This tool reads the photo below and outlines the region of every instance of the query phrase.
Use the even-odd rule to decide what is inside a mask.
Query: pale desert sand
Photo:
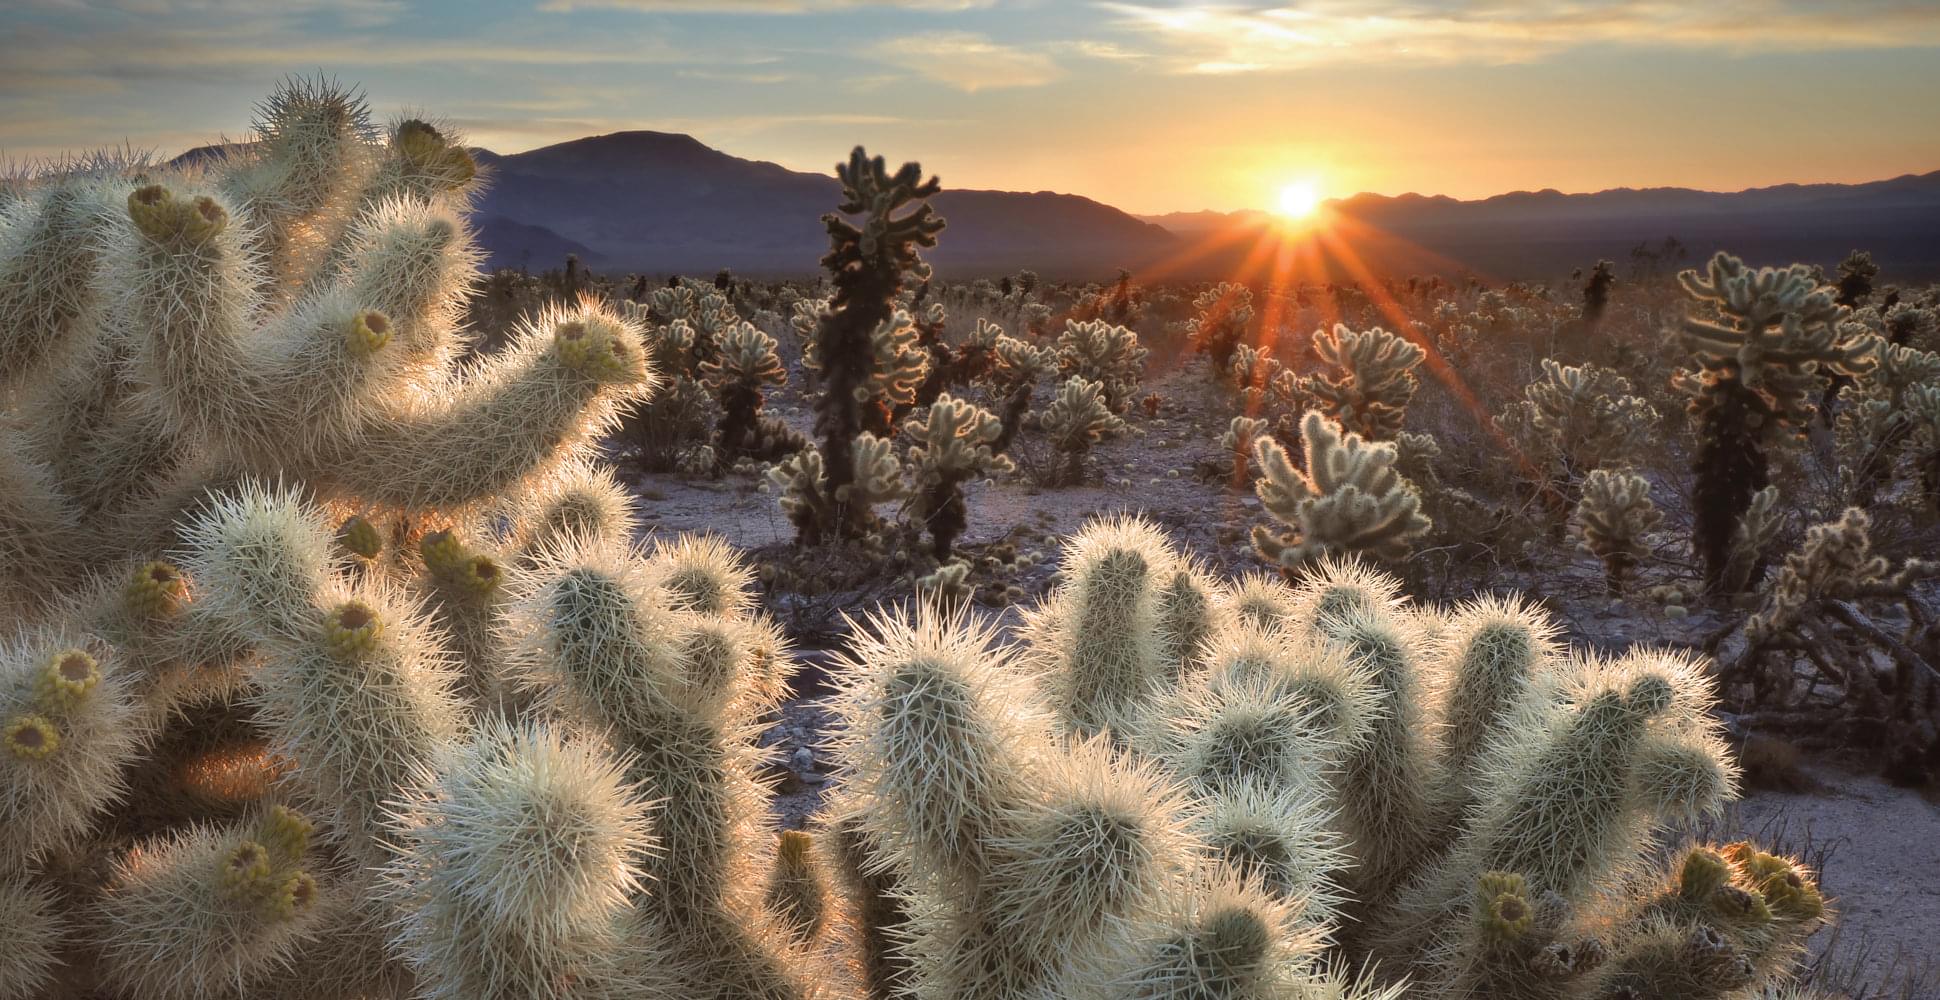
[[[1735,833],[1756,838],[1772,833],[1788,848],[1827,852],[1821,881],[1839,911],[1839,940],[1828,961],[1841,970],[1852,967],[1859,981],[1887,985],[1900,973],[1940,970],[1940,805],[1915,792],[1839,765],[1806,763],[1805,772],[1822,787],[1808,793],[1753,792],[1735,806]],[[1940,997],[1940,976],[1929,976],[1923,992],[1906,995],[1924,1000]],[[1822,932],[1813,943],[1823,950],[1833,935]]]

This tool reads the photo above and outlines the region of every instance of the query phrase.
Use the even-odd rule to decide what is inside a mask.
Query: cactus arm
[[[571,313],[555,313],[540,320],[547,328],[526,329],[521,343],[485,362],[451,387],[446,398],[416,397],[399,410],[374,415],[350,439],[323,452],[316,474],[341,490],[372,501],[411,509],[460,507],[516,488],[564,458],[564,453],[611,428],[622,406],[645,395],[657,383],[645,360],[638,329],[602,311],[585,307]]]
[[[100,249],[119,211],[113,200],[119,186],[111,181],[82,178],[57,183],[0,211],[0,389],[52,360],[67,343],[87,339],[101,319],[103,296],[94,274],[102,262]]]

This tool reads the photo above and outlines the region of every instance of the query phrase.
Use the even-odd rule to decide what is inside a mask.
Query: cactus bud
[[[227,227],[228,217],[226,210],[205,195],[188,202],[179,201],[163,186],[150,184],[137,189],[129,195],[128,204],[130,218],[137,230],[152,241],[159,243],[178,240],[190,246],[203,245],[221,233]]]
[[[15,757],[28,760],[44,759],[56,751],[60,744],[58,732],[48,719],[35,713],[16,717],[8,723],[4,739],[7,748]]]
[[[1679,879],[1679,892],[1686,900],[1695,901],[1706,899],[1731,880],[1731,871],[1728,863],[1722,855],[1704,848],[1694,848],[1687,855],[1680,870]]]
[[[355,659],[370,654],[383,632],[383,623],[371,607],[361,602],[352,601],[337,606],[326,616],[323,639],[332,657],[345,660]]]
[[[317,885],[313,876],[307,872],[299,871],[284,878],[266,897],[268,911],[278,917],[288,919],[306,911],[315,903],[317,895]]]
[[[45,711],[57,713],[73,708],[100,683],[101,675],[98,662],[89,654],[77,648],[70,648],[58,652],[51,656],[36,683],[36,700]]]
[[[1533,909],[1528,901],[1526,883],[1522,876],[1511,873],[1489,872],[1477,879],[1478,916],[1484,936],[1493,944],[1506,944],[1520,939],[1533,924]]]
[[[419,542],[419,551],[425,565],[434,575],[447,576],[462,571],[467,554],[463,544],[451,530],[439,530],[425,535]]]
[[[260,833],[261,840],[271,852],[284,861],[293,862],[302,858],[307,851],[313,825],[306,817],[282,805],[277,805],[271,809],[263,824]]]
[[[573,319],[558,323],[554,333],[554,349],[560,363],[569,369],[601,382],[614,382],[624,379],[640,365],[636,347],[615,334],[614,330],[603,323]]]
[[[176,567],[166,561],[150,561],[137,570],[124,592],[128,608],[139,617],[161,617],[176,610],[187,591],[187,581]]]
[[[392,325],[384,313],[373,310],[367,310],[356,314],[349,323],[346,333],[346,346],[351,355],[360,359],[369,358],[389,342],[392,335]]]
[[[375,559],[382,551],[382,537],[375,525],[361,515],[353,515],[341,524],[336,534],[337,541],[344,549],[365,560]]]
[[[263,892],[271,874],[271,860],[267,849],[257,841],[245,840],[231,852],[221,868],[219,876],[222,889],[230,898],[239,899],[251,897]]]

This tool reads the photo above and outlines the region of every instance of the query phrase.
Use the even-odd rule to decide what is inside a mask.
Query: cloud
[[[583,9],[628,10],[651,13],[765,14],[794,14],[836,11],[867,7],[886,7],[917,11],[956,12],[992,6],[998,0],[545,0],[538,9],[550,12],[564,12]]]
[[[1118,16],[1120,26],[1145,34],[1166,47],[1173,70],[1213,74],[1279,70],[1346,63],[1507,64],[1539,61],[1576,48],[1597,45],[1710,49],[1735,55],[1771,51],[1815,51],[1940,46],[1940,5],[1916,5],[1887,0],[1809,2],[1805,0],[1730,0],[1701,4],[1669,0],[1544,0],[1511,4],[1488,0],[1443,0],[1436,2],[1321,0],[1277,5],[1157,4],[1108,0],[1095,6]]]
[[[923,33],[885,40],[867,50],[873,58],[966,92],[1000,88],[1038,86],[1058,80],[1064,74],[1048,55],[998,44],[985,36],[968,32],[947,31]]]

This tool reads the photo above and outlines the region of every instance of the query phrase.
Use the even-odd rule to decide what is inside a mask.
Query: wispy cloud
[[[1000,88],[1038,86],[1058,80],[1064,74],[1053,59],[1043,53],[1004,45],[974,32],[938,31],[905,36],[882,41],[869,49],[871,57],[966,92]]]
[[[1731,0],[1700,4],[1662,0],[1535,0],[1510,4],[1495,0],[1447,0],[1425,3],[1402,0],[1322,0],[1278,5],[1160,4],[1106,1],[1096,6],[1117,16],[1120,26],[1144,33],[1166,48],[1175,70],[1213,74],[1288,69],[1340,63],[1505,64],[1543,60],[1573,49],[1598,45],[1713,49],[1730,54],[1918,47],[1940,44],[1940,6],[1883,0]]]
[[[581,9],[630,10],[652,13],[767,14],[797,14],[834,11],[870,7],[893,8],[924,11],[954,12],[992,6],[998,0],[544,0],[539,9],[553,13]]]

